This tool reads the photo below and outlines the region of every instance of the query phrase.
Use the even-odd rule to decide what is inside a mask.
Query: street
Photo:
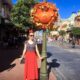
[[[80,49],[78,52],[74,49],[75,50],[71,49],[73,50],[69,49],[65,49],[60,47],[58,47],[55,45],[52,44],[54,43],[49,43],[48,46],[47,51],[48,49],[48,55],[50,55],[48,59],[48,63],[50,64],[51,63],[52,68],[51,69],[56,75],[57,76],[57,80],[80,80]]]

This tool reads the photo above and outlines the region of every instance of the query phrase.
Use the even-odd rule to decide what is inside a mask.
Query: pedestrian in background
[[[72,40],[72,48],[75,48],[75,37],[73,37]]]

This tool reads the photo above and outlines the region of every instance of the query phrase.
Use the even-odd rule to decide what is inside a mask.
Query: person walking
[[[42,58],[39,53],[38,49],[37,44],[34,40],[34,35],[33,31],[29,31],[28,39],[29,40],[25,41],[24,46],[23,53],[21,57],[21,61],[25,56],[25,60],[24,71],[24,80],[38,80],[39,79],[38,74],[38,66],[37,59],[38,57],[41,61]]]
[[[72,42],[72,48],[75,48],[75,37],[73,35]]]

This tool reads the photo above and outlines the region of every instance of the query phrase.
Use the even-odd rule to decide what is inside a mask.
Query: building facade
[[[80,27],[80,10],[74,20],[75,24],[76,27]]]
[[[67,41],[69,40],[70,36],[70,32],[73,26],[74,27],[80,27],[80,11],[76,12],[77,13],[73,12],[69,18],[65,19],[60,18],[60,16],[58,21],[53,27],[53,28],[58,28],[54,30],[50,33],[53,35],[59,36],[58,35],[60,36],[59,33],[59,31],[65,31],[66,33],[64,37],[64,40]],[[56,26],[57,27],[55,27],[55,26]],[[78,40],[79,40],[79,39],[78,38]],[[80,45],[80,42],[79,43]]]
[[[10,13],[12,6],[11,0],[0,0],[0,22],[2,18],[4,19],[4,21],[5,23],[8,19],[9,21],[10,15]],[[2,23],[0,23],[0,24],[1,24]]]
[[[70,32],[73,27],[78,28],[76,27],[80,28],[80,11],[79,11],[75,13],[72,13],[70,17],[66,19],[62,19],[62,22],[59,29],[62,30],[66,31],[65,40],[71,39],[70,38],[73,34]],[[77,44],[79,44],[80,46],[80,36],[79,34],[77,38],[76,36],[76,40],[75,40]],[[68,32],[70,33],[67,33]]]
[[[6,34],[6,30],[8,30],[5,28],[9,27],[10,21],[10,13],[12,8],[12,4],[11,0],[0,0],[0,44],[3,40],[3,38],[4,38]]]

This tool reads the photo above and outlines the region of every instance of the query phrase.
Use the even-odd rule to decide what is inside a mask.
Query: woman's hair
[[[34,33],[34,32],[31,28],[29,31],[28,29],[27,35],[29,36],[30,33]]]

